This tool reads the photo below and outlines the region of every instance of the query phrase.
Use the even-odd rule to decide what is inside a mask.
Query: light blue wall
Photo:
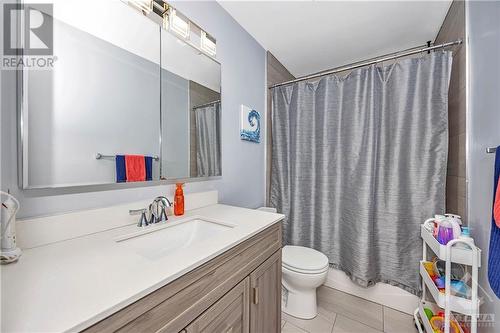
[[[483,254],[482,267],[480,271],[479,284],[482,289],[480,294],[484,299],[484,303],[481,307],[481,313],[493,315],[496,322],[492,327],[481,326],[478,332],[500,332],[500,301],[491,290],[487,278],[487,266],[489,241],[491,226],[493,188],[494,154],[485,154],[485,148],[500,145],[500,20],[500,2],[483,2],[467,1],[468,11],[469,53],[470,73],[468,85],[470,92],[470,99],[468,107],[468,127],[467,131],[468,147],[467,159],[468,177],[468,217],[472,235]]]
[[[174,5],[187,16],[217,38],[217,57],[222,64],[222,159],[223,175],[221,179],[206,182],[190,183],[186,186],[186,193],[211,189],[218,189],[221,203],[253,208],[264,205],[265,181],[265,142],[254,144],[239,140],[239,114],[240,104],[248,105],[264,113],[266,108],[265,95],[265,51],[217,2],[175,2]],[[145,199],[161,194],[173,194],[173,186],[161,186],[79,193],[79,189],[42,191],[20,191],[17,186],[15,92],[15,73],[2,72],[1,85],[1,105],[2,109],[1,128],[1,190],[9,190],[20,199],[22,208],[18,216],[23,217],[37,216],[104,206]]]
[[[171,3],[196,23],[213,35],[217,40],[217,58],[222,64],[222,75],[221,79],[222,89],[222,166],[223,179],[220,183],[222,190],[222,199],[225,203],[250,207],[255,207],[263,205],[265,201],[265,140],[259,144],[239,140],[239,127],[240,105],[244,104],[262,112],[261,120],[265,118],[266,103],[265,96],[265,50],[219,5],[212,1],[176,1]],[[265,138],[265,133],[261,132],[262,138]],[[266,127],[262,121],[261,128]]]

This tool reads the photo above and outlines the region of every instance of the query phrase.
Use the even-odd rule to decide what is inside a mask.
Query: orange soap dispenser
[[[177,217],[184,214],[184,199],[183,188],[182,188],[184,184],[182,183],[177,183],[176,186],[175,194],[174,199],[174,213]]]

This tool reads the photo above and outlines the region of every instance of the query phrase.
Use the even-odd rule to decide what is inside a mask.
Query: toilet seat
[[[293,246],[287,245],[282,250],[282,266],[291,271],[303,274],[317,274],[322,273],[328,270],[329,264],[328,258],[322,253],[310,248],[299,246]]]
[[[291,272],[296,273],[300,275],[316,275],[321,274],[328,271],[329,266],[326,266],[322,269],[311,271],[313,270],[302,270],[284,265],[282,265],[282,269],[285,270],[287,270]]]

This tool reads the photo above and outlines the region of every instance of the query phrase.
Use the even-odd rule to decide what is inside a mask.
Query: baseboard
[[[337,269],[330,268],[328,274],[327,280],[324,285],[341,291],[394,309],[411,315],[418,306],[419,298],[416,296],[404,290],[397,287],[382,283],[379,283],[372,287],[366,288],[360,286],[353,283],[345,273]]]

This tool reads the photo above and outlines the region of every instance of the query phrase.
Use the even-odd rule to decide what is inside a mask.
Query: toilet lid
[[[286,245],[282,250],[282,262],[283,266],[291,270],[300,272],[311,273],[321,271],[328,267],[329,264],[328,259],[324,254],[320,252],[310,248],[298,246],[292,246]]]

